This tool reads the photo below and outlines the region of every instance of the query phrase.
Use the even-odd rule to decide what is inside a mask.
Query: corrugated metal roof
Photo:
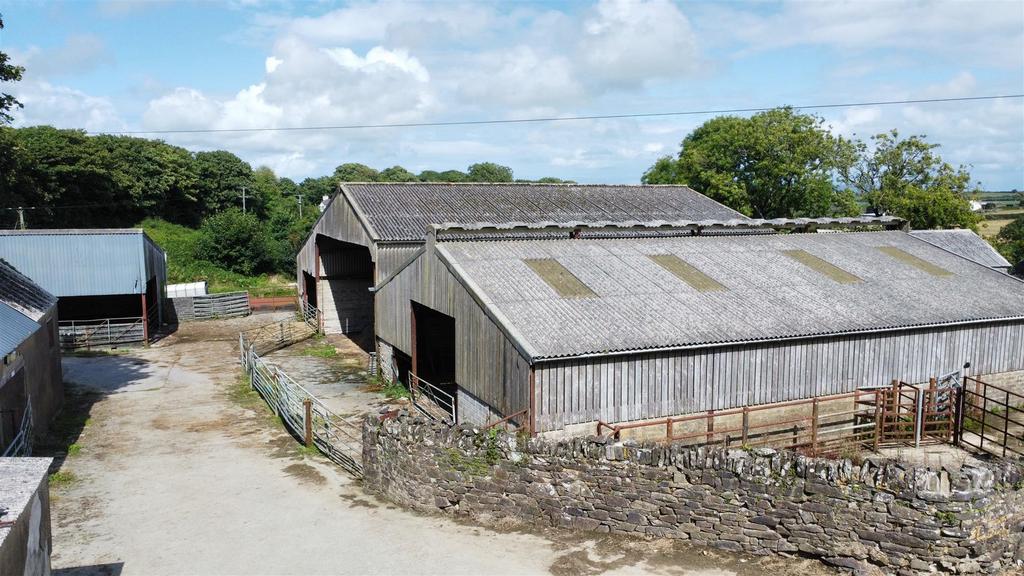
[[[528,184],[524,183],[493,184],[409,183],[343,183],[342,189],[369,224],[372,237],[377,240],[424,240],[428,225],[450,222],[472,223],[481,222],[495,223],[551,221],[702,220],[706,219],[725,220],[744,217],[739,213],[685,186]]]
[[[651,349],[710,346],[734,342],[746,342],[1024,317],[1024,283],[897,231],[844,233],[654,238],[463,242],[437,243],[435,249],[507,326],[535,359]],[[593,298],[563,298],[529,268],[524,260],[554,258],[598,295]],[[725,287],[719,291],[699,291],[653,261],[649,255],[672,253]],[[786,250],[803,250],[858,277],[862,282],[840,283],[786,256]],[[952,276],[936,276],[877,250],[890,245],[951,272]]]
[[[141,229],[96,229],[92,230],[52,230],[0,231],[0,257],[5,258],[20,271],[51,293],[59,297],[69,296],[135,294],[144,292],[147,278],[145,255],[148,238]]]
[[[909,232],[912,236],[983,265],[994,268],[1009,269],[1012,265],[990,244],[971,230],[963,229],[952,229],[950,230],[916,230]]]
[[[56,304],[56,298],[34,283],[4,260],[0,258],[0,357],[5,356],[16,349],[21,343],[41,328],[37,321]]]
[[[0,301],[6,304],[34,321],[38,321],[42,317],[57,303],[56,298],[26,276],[22,274],[4,259],[0,258]]]
[[[0,339],[0,358],[12,352],[41,327],[40,325],[6,303],[0,302]]]

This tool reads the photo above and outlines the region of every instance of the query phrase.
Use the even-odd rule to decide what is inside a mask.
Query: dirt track
[[[498,532],[440,518],[413,514],[364,494],[357,483],[320,456],[305,454],[239,381],[233,348],[239,328],[271,320],[264,315],[241,320],[190,324],[152,348],[119,355],[64,359],[66,379],[77,383],[77,394],[91,414],[77,443],[82,449],[64,462],[63,469],[76,479],[53,490],[54,574],[524,574],[528,573],[589,574],[761,575],[771,571],[775,576],[827,573],[819,564],[801,560],[759,559],[728,556],[679,544],[593,538],[561,533]]]

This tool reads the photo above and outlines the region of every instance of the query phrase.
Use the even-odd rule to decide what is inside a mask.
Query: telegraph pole
[[[302,217],[302,209],[303,199],[301,195],[297,195],[296,198],[297,198],[300,221]]]
[[[243,213],[247,212],[246,211],[246,186],[245,188],[243,185],[241,194],[242,200]]]
[[[18,213],[18,222],[19,220],[18,226],[20,230],[25,230],[26,226],[24,216],[24,208],[19,206],[17,209]]]

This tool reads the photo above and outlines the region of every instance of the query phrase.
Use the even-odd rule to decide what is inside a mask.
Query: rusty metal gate
[[[953,439],[956,422],[958,372],[940,378],[931,378],[927,386],[911,384],[894,379],[890,387],[877,389],[875,412],[876,429],[874,449],[899,445],[911,445],[916,447],[924,444],[947,443]]]

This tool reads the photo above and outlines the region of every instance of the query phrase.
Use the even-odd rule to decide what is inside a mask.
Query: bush
[[[270,251],[263,225],[254,215],[232,208],[208,217],[202,224],[195,245],[195,258],[210,262],[230,271],[245,275],[251,275],[266,271],[271,261]]]

